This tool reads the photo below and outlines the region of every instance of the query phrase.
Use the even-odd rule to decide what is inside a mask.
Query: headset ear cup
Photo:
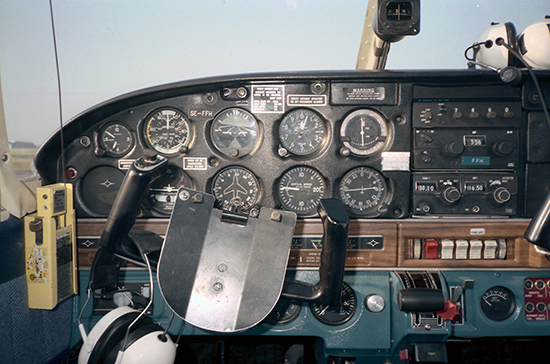
[[[509,22],[506,22],[505,25],[506,32],[506,36],[505,41],[513,50],[518,51],[518,37],[516,29],[513,23]],[[508,50],[508,62],[507,66],[518,66],[519,61],[513,53]]]
[[[95,343],[89,356],[84,348],[81,351],[78,362],[82,364],[86,363],[91,364],[115,363],[118,353],[122,348],[123,342],[129,325],[139,316],[140,312],[128,307],[120,307],[106,314],[93,328],[89,336]],[[144,316],[132,328],[128,336],[125,349],[131,350],[134,343],[138,346],[147,341],[149,348],[137,347],[138,356],[144,353],[160,357],[164,357],[168,354],[172,353],[175,358],[175,346],[168,335],[165,340],[161,340],[157,337],[164,334],[161,326],[153,322],[150,317]],[[125,350],[125,358],[131,355],[127,355]],[[152,339],[154,337],[156,341]]]
[[[136,310],[125,313],[112,322],[103,332],[96,342],[88,360],[87,363],[92,364],[108,363],[107,359],[113,351],[117,352],[120,348],[128,327],[136,318],[140,313]],[[114,358],[113,360],[110,362],[114,362]]]
[[[497,68],[502,68],[510,66],[515,66],[517,63],[517,59],[506,47],[497,45],[495,40],[502,38],[512,49],[517,50],[518,46],[517,33],[514,24],[508,22],[504,24],[492,24],[491,27],[484,31],[478,39],[478,43],[482,43],[474,54],[475,61]]]

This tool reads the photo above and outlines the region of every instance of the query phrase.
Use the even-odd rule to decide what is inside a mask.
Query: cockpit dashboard
[[[196,80],[153,87],[117,97],[96,106],[75,117],[45,143],[36,155],[35,164],[45,184],[66,181],[74,185],[78,231],[80,279],[85,284],[103,227],[129,166],[148,149],[169,159],[168,171],[151,186],[134,227],[164,235],[181,185],[212,194],[220,210],[235,205],[252,216],[264,207],[296,212],[298,219],[290,251],[287,275],[315,282],[320,259],[322,227],[316,208],[322,198],[339,199],[351,217],[342,301],[347,304],[338,309],[283,299],[260,325],[234,335],[218,335],[187,325],[182,334],[194,345],[212,345],[217,349],[242,345],[249,339],[282,344],[287,349],[300,343],[305,360],[335,363],[400,362],[425,351],[440,354],[441,343],[447,343],[450,362],[464,362],[484,349],[503,359],[497,349],[501,342],[514,346],[513,356],[527,348],[532,356],[544,355],[542,344],[550,326],[550,259],[522,238],[524,231],[550,186],[550,127],[544,118],[538,92],[526,73],[520,85],[505,84],[494,71],[304,72],[240,75]],[[404,308],[403,289],[437,289],[459,309],[453,314]],[[146,272],[130,265],[125,271],[121,285],[147,292]],[[90,325],[114,305],[113,299],[96,297],[82,319]],[[152,315],[164,324],[170,320],[169,310],[157,294]],[[550,94],[550,73],[535,72],[543,90]],[[175,323],[170,334],[177,335],[180,325]],[[77,306],[82,307],[86,298],[80,295]],[[518,345],[512,337],[527,339]]]

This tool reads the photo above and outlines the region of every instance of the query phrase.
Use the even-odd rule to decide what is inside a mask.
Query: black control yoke
[[[348,231],[349,217],[342,204],[338,199],[322,199],[318,208],[318,212],[322,219],[324,232],[322,240],[322,244],[321,261],[319,271],[320,280],[314,285],[294,280],[286,280],[283,287],[282,296],[287,298],[318,303],[324,305],[339,305],[341,298],[341,292],[344,274],[348,237]]]
[[[547,250],[550,250],[550,192],[548,192],[534,217],[532,219],[529,225],[524,234],[524,238],[530,242],[534,244],[538,245]]]
[[[91,289],[104,288],[115,288],[118,283],[118,271],[122,258],[143,265],[142,253],[151,253],[151,264],[156,267],[164,239],[153,233],[146,231],[130,231],[145,199],[151,184],[167,170],[168,160],[150,150],[144,150],[144,156],[139,158],[133,163],[125,177],[112,207],[99,242],[99,248],[92,265],[90,283]],[[338,199],[322,199],[319,205],[318,211],[323,223],[324,232],[322,242],[321,262],[319,271],[320,279],[316,285],[289,279],[285,280],[282,296],[293,299],[329,305],[339,305],[344,274],[348,235],[349,216]]]
[[[143,156],[137,159],[131,166],[123,181],[112,207],[99,242],[99,248],[94,258],[90,275],[90,281],[89,285],[91,289],[104,288],[116,288],[118,281],[118,274],[122,258],[138,264],[143,264],[142,253],[154,253],[150,255],[151,264],[156,267],[162,245],[163,239],[154,233],[146,231],[130,232],[151,185],[156,179],[166,172],[168,165],[168,160],[151,150],[146,149]]]

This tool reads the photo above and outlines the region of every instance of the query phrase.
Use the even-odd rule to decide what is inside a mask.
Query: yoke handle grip
[[[348,237],[348,231],[349,217],[342,203],[336,199],[322,199],[319,205],[318,211],[322,221],[324,232],[322,240],[322,244],[321,261],[319,271],[320,280],[315,285],[295,280],[286,279],[283,287],[282,296],[287,298],[317,303],[324,305],[339,305],[340,303],[345,266]]]

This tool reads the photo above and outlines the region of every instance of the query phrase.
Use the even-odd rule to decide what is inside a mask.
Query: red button
[[[438,257],[438,252],[439,242],[435,239],[427,239],[425,242],[425,253],[424,258],[427,259],[437,259]]]

